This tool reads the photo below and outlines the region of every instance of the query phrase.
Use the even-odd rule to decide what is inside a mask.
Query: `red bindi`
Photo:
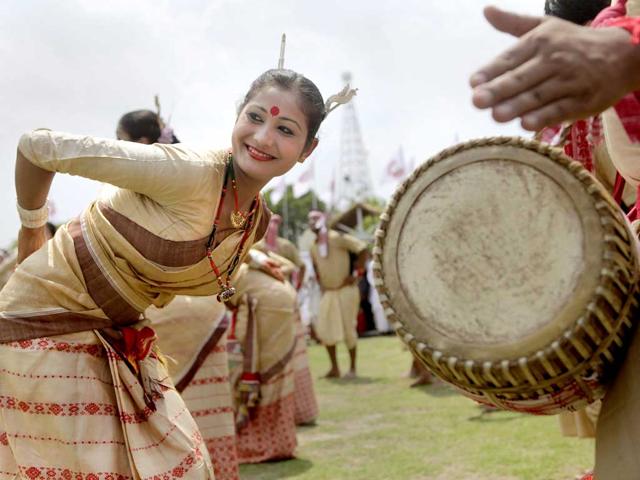
[[[270,110],[271,115],[274,116],[274,117],[279,115],[280,111],[279,107],[275,106],[272,106]]]

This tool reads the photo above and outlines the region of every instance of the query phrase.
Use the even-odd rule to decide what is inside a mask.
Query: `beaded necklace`
[[[231,285],[230,280],[239,262],[244,246],[253,226],[257,209],[259,202],[259,195],[255,196],[250,207],[249,212],[245,215],[238,211],[238,199],[237,186],[235,180],[235,173],[233,167],[233,158],[231,152],[229,152],[225,166],[224,181],[222,190],[211,233],[208,240],[206,251],[211,267],[221,291],[216,297],[219,302],[226,302],[236,293],[236,289]],[[242,222],[239,228],[244,226],[243,233],[236,252],[228,267],[225,281],[223,281],[221,272],[213,259],[213,251],[215,243],[215,237],[220,221],[221,212],[226,194],[227,184],[230,180],[234,191],[235,209],[232,215],[232,225],[236,226],[233,220],[233,216],[238,214],[242,218]]]

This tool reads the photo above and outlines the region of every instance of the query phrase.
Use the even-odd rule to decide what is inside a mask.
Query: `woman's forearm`
[[[15,178],[16,191],[18,204],[23,208],[29,210],[37,209],[41,207],[45,204],[53,178],[55,173],[43,169],[33,164],[18,150],[16,159]]]

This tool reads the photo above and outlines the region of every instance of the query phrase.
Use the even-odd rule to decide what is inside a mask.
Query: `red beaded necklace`
[[[229,152],[225,166],[224,182],[211,233],[207,245],[206,253],[217,282],[220,288],[220,292],[217,296],[217,300],[221,302],[226,302],[236,293],[236,289],[231,285],[230,280],[239,262],[245,244],[253,227],[255,216],[259,202],[259,196],[255,195],[249,210],[246,215],[238,211],[238,194],[233,165],[233,158],[231,152]],[[215,244],[215,236],[220,222],[219,222],[229,180],[231,180],[232,188],[234,191],[235,210],[232,214],[232,223],[235,227],[233,220],[233,215],[240,215],[243,221],[239,228],[243,227],[243,233],[236,252],[227,269],[225,282],[223,281],[221,272],[213,259],[213,251]]]

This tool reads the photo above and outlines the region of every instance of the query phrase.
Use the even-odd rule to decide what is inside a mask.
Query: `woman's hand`
[[[272,259],[265,253],[251,248],[248,253],[249,264],[250,264],[252,268],[257,269],[271,276],[277,280],[283,282],[285,281],[285,277],[282,271],[280,263]]]
[[[353,285],[357,284],[359,277],[357,276],[349,275],[344,281],[341,287]]]
[[[21,227],[18,238],[18,249],[17,264],[19,264],[25,259],[44,245],[47,241],[46,230],[46,226],[33,229],[24,227]]]
[[[260,270],[276,279],[281,282],[285,282],[285,278],[280,266],[278,263],[271,259],[267,258],[268,259],[264,260],[260,267]]]

